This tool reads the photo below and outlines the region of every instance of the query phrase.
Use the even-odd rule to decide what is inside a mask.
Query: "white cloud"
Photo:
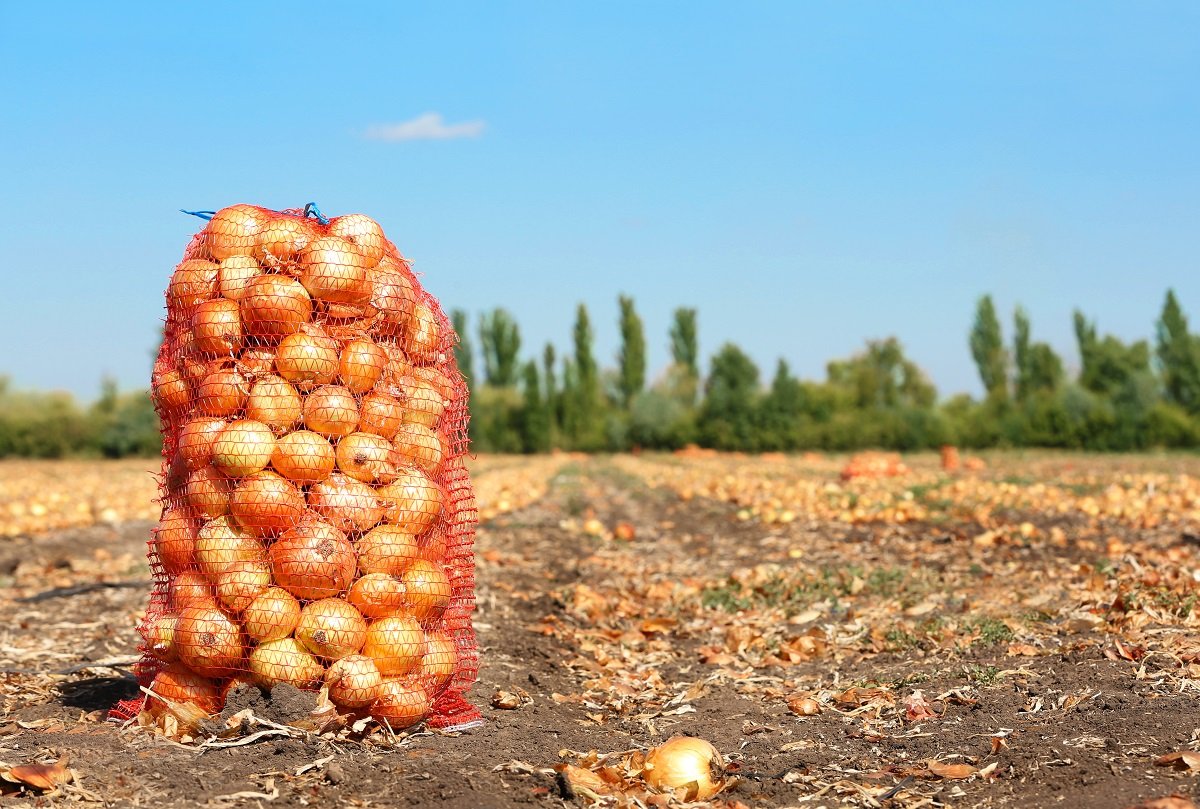
[[[371,125],[364,134],[367,139],[397,142],[416,140],[437,140],[478,137],[486,129],[483,119],[452,124],[447,124],[440,113],[430,112],[400,123]]]

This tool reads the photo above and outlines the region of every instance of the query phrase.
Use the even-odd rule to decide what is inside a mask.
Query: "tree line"
[[[1125,343],[1076,310],[1073,323],[1081,366],[1073,377],[1051,345],[1034,340],[1028,314],[1018,306],[1013,315],[1011,341],[1007,341],[991,296],[980,298],[967,341],[986,394],[980,400],[964,394],[941,401],[933,384],[894,338],[868,341],[860,353],[827,363],[824,381],[798,379],[780,358],[769,381],[743,349],[727,341],[701,369],[698,310],[676,308],[667,336],[671,362],[657,380],[647,380],[646,331],[631,296],[618,296],[619,349],[615,367],[602,367],[596,357],[590,311],[578,305],[569,350],[562,353],[550,342],[537,354],[523,356],[519,325],[503,307],[481,314],[473,327],[466,311],[454,310],[451,318],[460,337],[455,356],[471,390],[472,444],[478,452],[621,451],[633,448],[674,449],[693,443],[722,450],[767,451],[886,449],[920,450],[949,443],[971,448],[1034,446],[1111,451],[1200,446],[1200,335],[1190,332],[1187,318],[1174,293],[1169,290],[1152,339]],[[0,376],[0,457],[32,457],[153,455],[159,451],[158,422],[146,391],[120,395],[111,379],[104,382],[99,400],[84,408],[68,394],[16,391]]]

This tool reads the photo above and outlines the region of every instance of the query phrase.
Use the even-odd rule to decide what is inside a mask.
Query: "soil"
[[[1026,662],[1006,656],[1003,648],[979,648],[969,660],[945,658],[916,649],[843,662],[837,670],[841,683],[908,681],[932,697],[959,691],[935,704],[941,716],[902,736],[873,736],[855,716],[833,711],[797,717],[783,701],[750,697],[734,682],[718,679],[686,703],[694,709],[653,719],[608,711],[601,721],[582,699],[584,672],[570,664],[581,651],[543,629],[546,619],[573,620],[563,594],[579,582],[597,588],[616,573],[596,553],[700,558],[715,571],[743,563],[747,552],[767,556],[826,526],[807,524],[767,527],[732,519],[733,506],[648,489],[600,460],[574,462],[557,475],[544,499],[480,527],[477,629],[483,665],[473,696],[487,718],[483,727],[457,734],[415,733],[394,749],[285,738],[201,753],[104,720],[106,708],[137,693],[125,663],[137,644],[134,622],[144,605],[146,569],[138,565],[150,526],[144,522],[64,532],[0,544],[0,604],[7,617],[0,639],[3,710],[0,714],[0,761],[8,765],[67,756],[78,780],[49,798],[26,793],[0,798],[0,805],[44,805],[71,800],[110,806],[387,806],[486,807],[583,805],[550,769],[574,752],[645,749],[676,733],[704,736],[735,762],[741,782],[722,798],[752,806],[786,806],[1128,807],[1156,796],[1197,794],[1195,779],[1153,763],[1164,751],[1184,748],[1200,731],[1196,689],[1166,693],[1128,661],[1107,659],[1098,646]],[[12,583],[20,568],[33,566],[79,584],[101,581],[134,583],[32,601],[15,600],[34,593]],[[904,769],[949,754],[996,762],[992,777],[958,781],[905,776]],[[282,722],[305,709],[306,696],[293,691],[265,697],[254,691],[236,695],[228,714],[244,706]],[[624,522],[640,527],[636,540],[617,544],[565,527],[563,522],[588,514],[609,526]],[[658,674],[669,683],[696,683],[710,670],[691,655],[665,663]],[[1090,696],[1050,719],[1030,707],[1033,700],[1084,693]],[[849,534],[841,561],[890,552]],[[530,701],[513,711],[490,707],[494,691],[527,692]],[[799,662],[788,676],[818,680],[829,675],[827,661]],[[945,526],[907,525],[898,538],[945,532]],[[871,797],[855,791],[850,782],[900,788]],[[682,632],[674,641],[690,649],[699,642]],[[1071,554],[1050,548],[1031,552]]]

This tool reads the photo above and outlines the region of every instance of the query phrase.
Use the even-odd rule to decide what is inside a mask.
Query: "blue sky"
[[[145,387],[167,278],[198,221],[175,212],[247,201],[282,209],[316,199],[329,216],[359,210],[377,218],[448,308],[507,307],[520,323],[526,354],[551,341],[566,350],[576,302],[589,304],[602,361],[615,363],[617,293],[633,294],[647,326],[652,374],[666,365],[669,313],[679,304],[699,307],[703,353],[731,339],[750,351],[767,378],[781,355],[803,376],[821,378],[826,360],[856,352],[866,339],[896,334],[945,395],[980,389],[965,341],[976,297],[991,291],[1007,321],[1018,301],[1030,311],[1035,333],[1076,362],[1069,317],[1076,305],[1123,338],[1150,337],[1167,287],[1173,287],[1200,327],[1200,7],[1193,3],[550,3],[306,4],[37,4],[0,0],[1,269],[8,294],[0,298],[1,369],[19,386],[69,389],[90,399],[107,371],[126,388]]]

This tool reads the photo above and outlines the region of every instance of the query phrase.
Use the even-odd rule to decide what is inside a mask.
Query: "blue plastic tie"
[[[216,211],[188,211],[180,208],[180,212],[207,220],[209,220],[215,215]]]
[[[319,208],[315,202],[308,202],[303,209],[303,214],[305,217],[312,216],[322,225],[328,225],[329,221],[321,212]]]

